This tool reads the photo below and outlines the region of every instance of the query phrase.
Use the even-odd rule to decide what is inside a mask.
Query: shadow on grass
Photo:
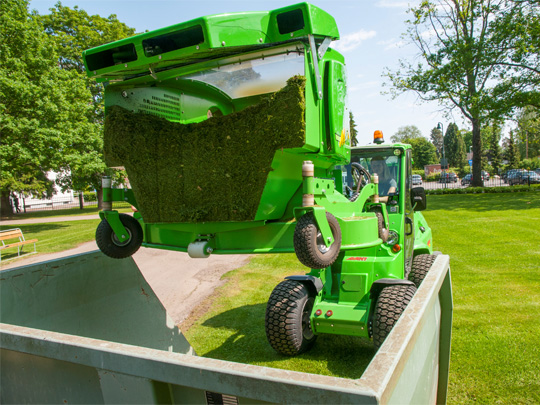
[[[431,195],[427,197],[427,210],[431,211],[440,210],[464,210],[482,212],[486,211],[509,210],[526,210],[534,208],[540,208],[540,193],[536,192],[520,192],[516,193],[502,193],[470,194],[458,195],[460,194],[438,195]]]
[[[345,336],[331,335],[320,335],[315,344],[309,352],[293,357],[284,356],[274,351],[269,344],[266,337],[264,324],[266,305],[261,303],[239,307],[222,313],[205,321],[202,325],[216,330],[216,335],[220,335],[220,329],[235,332],[221,343],[219,347],[204,354],[205,357],[250,364],[261,365],[283,369],[355,379],[360,378],[375,354],[372,343],[366,339]],[[207,334],[213,334],[210,329]]]

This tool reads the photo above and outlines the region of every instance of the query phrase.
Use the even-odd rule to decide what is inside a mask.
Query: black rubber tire
[[[408,279],[413,282],[418,289],[431,267],[436,258],[436,255],[426,254],[421,254],[414,257],[411,271],[408,276]]]
[[[306,266],[313,269],[320,269],[325,268],[333,264],[339,254],[341,246],[341,231],[337,219],[330,213],[326,211],[326,217],[330,226],[334,240],[334,242],[329,248],[325,245],[320,232],[316,225],[315,218],[313,212],[308,212],[300,218],[296,226],[293,239],[295,252],[299,261]]]
[[[278,284],[272,292],[268,301],[266,310],[265,323],[266,334],[268,341],[273,349],[282,354],[292,356],[302,353],[310,349],[316,341],[317,336],[313,334],[310,321],[311,312],[313,308],[314,298],[310,293],[307,287],[298,281],[290,280],[286,280]]]
[[[380,293],[375,304],[373,327],[373,340],[375,348],[379,349],[388,335],[411,300],[416,291],[416,287],[412,285],[392,285],[383,288]]]
[[[129,239],[124,242],[120,242],[114,233],[109,223],[105,219],[101,221],[96,230],[96,242],[100,250],[106,255],[112,258],[121,259],[132,256],[141,246],[143,239],[143,232],[141,226],[137,220],[131,216],[126,214],[119,214],[120,220],[128,232],[129,234]]]
[[[385,228],[384,227],[384,217],[382,212],[382,208],[378,206],[370,208],[370,211],[375,213],[377,217],[378,223],[378,235],[384,243],[386,243],[388,239],[389,235],[389,230]]]

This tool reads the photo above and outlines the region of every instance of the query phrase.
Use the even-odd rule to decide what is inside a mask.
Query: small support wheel
[[[337,219],[327,211],[326,216],[335,242],[328,248],[325,244],[320,231],[317,227],[313,212],[308,212],[300,218],[296,226],[294,234],[294,247],[298,260],[307,267],[315,269],[320,269],[328,267],[334,263],[340,251],[341,245],[341,231]]]
[[[416,291],[416,287],[412,285],[390,285],[382,289],[375,304],[374,320],[373,325],[373,340],[375,348],[379,349],[412,298]]]
[[[278,284],[272,292],[267,304],[265,320],[265,326],[267,338],[273,349],[282,354],[292,356],[302,353],[310,349],[315,342],[317,337],[313,332],[311,326],[310,318],[314,302],[314,296],[310,295],[308,288],[300,282],[292,280],[286,280]]]
[[[436,258],[436,255],[428,254],[421,254],[414,257],[411,271],[408,276],[408,279],[413,282],[418,289],[426,276]]]
[[[112,258],[122,259],[133,255],[141,246],[143,238],[143,232],[141,226],[137,220],[131,216],[126,214],[119,214],[120,220],[128,232],[128,239],[122,242],[118,238],[107,221],[105,219],[101,221],[96,230],[96,242],[100,250],[106,255]]]

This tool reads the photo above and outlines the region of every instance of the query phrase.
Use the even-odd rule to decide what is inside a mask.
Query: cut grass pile
[[[433,230],[434,248],[450,255],[454,298],[454,319],[448,403],[540,403],[540,350],[538,343],[540,332],[540,193],[513,193],[505,194],[450,195],[428,197],[428,210],[423,213]],[[360,339],[339,336],[321,335],[310,352],[291,358],[276,354],[267,343],[264,328],[264,318],[266,303],[272,289],[287,275],[304,273],[305,268],[298,263],[294,255],[265,255],[255,257],[251,263],[226,275],[228,282],[210,298],[209,311],[200,318],[185,333],[199,355],[238,362],[348,378],[359,378],[374,354],[371,343]]]

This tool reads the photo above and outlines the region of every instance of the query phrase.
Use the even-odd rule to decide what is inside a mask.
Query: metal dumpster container
[[[309,403],[446,403],[452,315],[452,296],[448,256],[438,256],[426,278],[402,316],[361,377],[355,380],[268,368],[198,357],[170,318],[132,259],[114,260],[97,251],[8,270],[0,271],[0,403],[17,403]]]

